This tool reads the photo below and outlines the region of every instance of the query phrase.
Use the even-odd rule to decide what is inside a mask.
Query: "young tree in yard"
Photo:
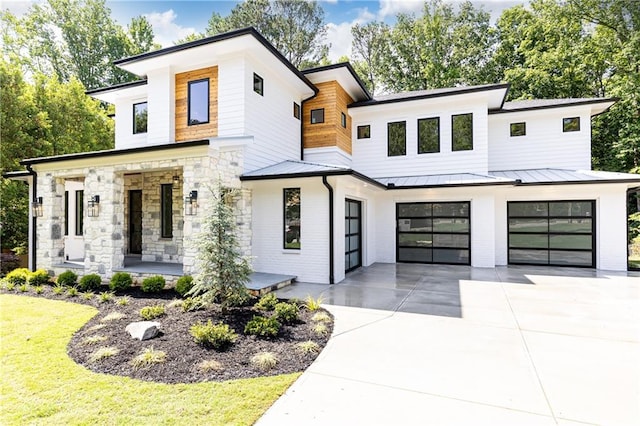
[[[199,271],[194,277],[194,285],[188,294],[195,296],[201,296],[205,301],[220,303],[223,309],[244,303],[249,297],[248,292],[245,286],[249,281],[251,270],[248,259],[240,254],[240,249],[236,234],[236,225],[233,207],[229,201],[235,194],[234,190],[225,189],[219,184],[211,190],[213,197],[213,204],[205,219],[204,229],[197,239]]]

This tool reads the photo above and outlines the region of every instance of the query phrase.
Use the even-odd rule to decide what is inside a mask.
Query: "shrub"
[[[67,297],[76,297],[78,294],[79,293],[76,287],[69,287],[66,293]]]
[[[102,279],[100,275],[96,274],[89,274],[84,276],[80,279],[79,286],[80,291],[89,291],[98,290],[102,283]]]
[[[128,289],[132,286],[133,282],[132,278],[130,274],[125,272],[116,272],[112,277],[110,281],[109,287],[113,292],[119,291],[123,291]]]
[[[263,295],[260,299],[254,306],[256,309],[264,311],[273,311],[278,301],[274,293],[268,293]]]
[[[245,334],[254,335],[265,338],[269,338],[274,337],[278,334],[280,328],[280,324],[277,319],[272,317],[268,318],[260,316],[254,316],[246,325],[244,330]]]
[[[5,276],[11,271],[19,267],[20,263],[19,257],[17,255],[9,253],[0,253],[0,276]]]
[[[323,301],[322,297],[317,297],[319,298],[315,299],[309,295],[308,295],[305,301],[305,304],[306,308],[310,311],[314,311],[318,310],[322,306],[320,306]]]
[[[317,312],[312,316],[311,321],[316,322],[324,322],[331,323],[332,321],[331,317],[325,312]]]
[[[237,340],[237,334],[226,324],[221,323],[214,325],[210,319],[206,324],[199,322],[191,326],[189,330],[190,334],[194,337],[196,343],[219,350],[225,349]]]
[[[39,269],[29,274],[28,281],[29,285],[38,286],[45,285],[49,283],[50,277],[47,271],[43,269]]]
[[[211,359],[209,360],[204,360],[199,363],[198,362],[197,368],[201,371],[207,373],[205,372],[216,371],[222,371],[224,368],[222,364],[219,361]]]
[[[115,347],[101,347],[90,355],[89,360],[91,362],[96,362],[105,358],[117,355],[121,351]]]
[[[316,354],[320,352],[320,346],[315,342],[311,340],[306,341],[302,342],[296,344],[296,349],[300,352],[304,354]]]
[[[161,276],[151,276],[153,277],[148,277],[144,279],[142,283],[141,288],[143,292],[150,292],[148,293],[160,292],[164,288],[166,283],[165,279]]]
[[[112,292],[101,292],[99,296],[99,301],[102,303],[106,303],[112,300],[112,299],[114,295]]]
[[[72,287],[77,285],[77,281],[78,277],[73,271],[67,270],[59,275],[56,280],[56,283],[61,286],[68,287]]]
[[[204,309],[207,304],[201,297],[189,297],[184,299],[181,304],[183,312],[189,312]]]
[[[166,353],[163,351],[156,350],[152,347],[150,348],[145,348],[141,354],[132,359],[131,363],[135,369],[136,368],[148,367],[154,364],[166,362]]]
[[[145,320],[149,321],[159,317],[165,315],[165,306],[161,304],[157,305],[144,307],[140,310],[139,315]]]
[[[299,310],[298,306],[296,305],[284,302],[275,304],[275,317],[280,321],[285,324],[289,324],[293,323],[298,320]]]
[[[23,285],[27,283],[30,275],[30,271],[26,268],[18,268],[8,273],[5,279],[8,283],[13,285],[14,287]]]
[[[264,371],[269,370],[275,367],[278,362],[276,355],[271,352],[261,352],[251,357],[251,363],[259,368]]]
[[[175,290],[180,296],[184,297],[193,287],[193,280],[192,276],[188,275],[186,275],[179,278],[175,286]]]

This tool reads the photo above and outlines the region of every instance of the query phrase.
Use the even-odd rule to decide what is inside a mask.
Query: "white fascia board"
[[[309,81],[315,84],[333,81],[337,81],[340,85],[349,95],[354,101],[354,102],[359,100],[366,99],[367,95],[362,89],[358,83],[353,77],[346,67],[342,67],[305,74]]]
[[[147,96],[148,88],[147,84],[142,84],[136,86],[120,88],[99,93],[88,95],[94,98],[111,104],[115,104],[119,99],[126,99],[143,98]]]

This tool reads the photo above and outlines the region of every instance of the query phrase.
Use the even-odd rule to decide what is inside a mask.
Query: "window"
[[[83,235],[83,194],[84,190],[75,191],[75,203],[76,201],[75,210],[75,235],[79,236]]]
[[[369,139],[370,137],[370,125],[365,125],[361,126],[357,126],[357,138],[360,139]]]
[[[173,238],[173,184],[161,184],[161,238]]]
[[[418,119],[418,154],[429,153],[435,153],[440,151],[440,125],[439,127],[440,120],[438,116],[433,118]]]
[[[133,104],[133,134],[147,133],[147,102],[140,103]]]
[[[347,124],[347,121],[345,113],[341,112],[341,124],[343,128],[346,128]]]
[[[569,132],[580,131],[580,118],[578,117],[572,117],[570,118],[563,118],[563,132]]]
[[[188,125],[195,125],[207,123],[209,122],[209,78],[205,79],[188,82]]]
[[[473,117],[471,112],[467,114],[453,115],[452,118],[452,151],[473,150]]]
[[[253,75],[253,90],[260,95],[263,96],[263,78],[258,75],[255,72]]]
[[[525,136],[526,134],[526,123],[524,122],[520,122],[516,123],[511,123],[510,126],[510,136],[512,137],[521,136]]]
[[[399,122],[394,122],[388,123],[388,156],[397,156],[406,155],[406,121],[401,121]]]
[[[296,119],[300,119],[301,114],[300,113],[300,105],[294,102],[293,105],[293,114]]]
[[[320,109],[317,109],[311,110],[311,124],[325,123],[324,122],[324,108]]]
[[[284,249],[300,249],[300,188],[284,188]]]
[[[64,235],[66,236],[68,235],[69,225],[69,191],[65,191],[64,200]]]

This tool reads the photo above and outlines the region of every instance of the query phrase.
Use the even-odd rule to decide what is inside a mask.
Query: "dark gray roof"
[[[512,112],[517,111],[542,109],[571,106],[576,105],[596,104],[607,103],[613,103],[618,100],[615,98],[566,98],[562,99],[538,99],[520,100],[505,102],[501,109],[489,111],[490,114],[495,114]]]
[[[489,174],[496,177],[512,180],[519,180],[521,184],[559,184],[582,183],[604,183],[627,182],[640,182],[640,174],[635,174],[585,170],[545,169],[544,169],[531,169],[525,170],[491,171]]]
[[[479,174],[467,173],[460,173],[458,174],[424,175],[418,176],[389,177],[379,178],[375,178],[376,181],[388,186],[390,185],[395,188],[424,187],[462,186],[493,185],[512,184],[516,182],[507,178]]]

